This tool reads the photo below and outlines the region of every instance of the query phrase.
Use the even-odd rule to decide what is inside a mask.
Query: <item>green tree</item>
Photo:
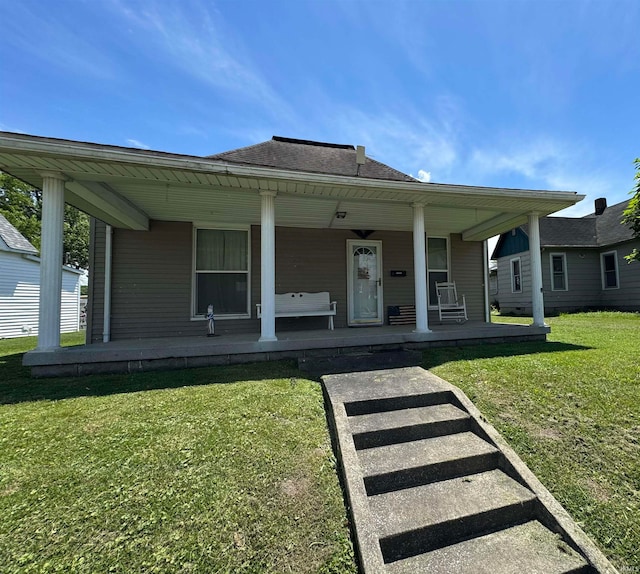
[[[0,172],[0,211],[15,228],[33,244],[36,249],[40,250],[42,202],[42,192],[35,188],[5,173]],[[63,263],[88,268],[89,219],[86,214],[69,205],[65,205],[63,247],[64,259]]]
[[[622,223],[628,225],[633,232],[634,237],[640,238],[640,157],[635,160],[636,169],[635,180],[635,187],[632,191],[633,196],[628,207],[624,212]],[[630,254],[624,257],[630,262],[635,261],[640,262],[640,251],[634,249]]]

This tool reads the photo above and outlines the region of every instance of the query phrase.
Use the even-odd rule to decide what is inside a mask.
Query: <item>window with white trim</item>
[[[194,316],[206,315],[208,305],[213,305],[215,317],[248,317],[250,301],[249,284],[249,231],[240,229],[228,229],[194,228],[194,273],[193,308]]]
[[[617,251],[612,251],[601,254],[601,263],[602,283],[603,289],[615,289],[619,288],[619,280],[617,258]]]
[[[519,257],[510,260],[511,272],[511,284],[513,293],[518,293],[522,292],[521,264],[521,260]]]
[[[566,257],[565,253],[550,253],[550,262],[551,284],[552,291],[564,291],[568,290],[567,272]]]
[[[428,294],[429,306],[437,307],[437,296],[435,286],[435,282],[447,282],[449,279],[449,242],[447,237],[427,237],[427,268]]]

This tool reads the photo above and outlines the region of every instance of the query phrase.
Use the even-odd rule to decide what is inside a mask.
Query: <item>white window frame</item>
[[[437,310],[438,308],[437,300],[433,303],[429,301],[429,272],[447,272],[447,281],[451,281],[451,255],[450,240],[448,236],[426,236],[425,245],[426,252],[425,254],[426,260],[427,282],[427,289],[428,309],[433,310]],[[447,269],[435,268],[430,268],[429,265],[428,249],[429,243],[429,239],[444,239],[446,243],[447,261]]]
[[[522,268],[522,264],[521,257],[510,258],[510,266],[511,288],[511,293],[523,293],[523,288],[522,281],[523,283]],[[513,271],[513,262],[518,261],[519,269],[520,287],[517,291],[515,288],[515,275]]]
[[[197,303],[196,296],[196,283],[197,273],[196,268],[197,246],[197,231],[203,229],[209,229],[229,231],[245,231],[247,234],[247,270],[233,270],[221,271],[217,273],[246,273],[247,277],[247,313],[239,314],[219,314],[214,312],[216,320],[247,319],[251,319],[251,227],[240,225],[220,225],[192,223],[192,259],[191,282],[191,316],[190,320],[195,321],[205,320],[207,316],[200,314],[196,314]]]
[[[554,252],[549,254],[550,271],[551,291],[568,291],[568,281],[567,262],[566,253],[562,252]],[[553,264],[553,257],[562,257],[562,267],[564,278],[564,288],[555,288],[554,277],[555,274]]]
[[[604,252],[600,254],[601,272],[602,290],[612,290],[620,288],[619,271],[618,261],[617,254],[617,249],[612,251]],[[616,283],[615,287],[607,287],[605,277],[605,256],[612,255],[614,259],[615,267],[615,271]]]

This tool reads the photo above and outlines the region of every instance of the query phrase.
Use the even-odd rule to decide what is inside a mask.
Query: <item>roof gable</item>
[[[37,254],[38,250],[0,213],[0,237],[2,240],[0,247],[4,248],[6,245],[6,250],[21,253]]]
[[[621,223],[622,215],[631,200],[627,200],[607,208],[601,215],[590,214],[581,218],[553,217],[544,217],[539,220],[540,230],[540,241],[541,247],[604,247],[634,239],[631,228]],[[515,232],[521,232],[527,240],[524,250],[519,242],[516,246],[511,236],[514,230],[501,234],[492,256],[493,259],[528,250],[528,225],[523,225]]]
[[[356,150],[354,146],[346,144],[336,144],[273,136],[272,140],[246,147],[209,156],[209,158],[234,163],[324,174],[350,176],[395,181],[416,182],[417,180],[389,166],[367,157],[364,164],[360,165],[356,162]]]

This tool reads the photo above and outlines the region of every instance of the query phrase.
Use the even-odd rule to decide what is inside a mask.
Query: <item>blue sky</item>
[[[607,196],[610,205],[628,198],[634,175],[633,159],[640,156],[640,1],[510,1],[240,0],[130,0],[0,0],[2,27],[0,38],[0,130],[197,155],[211,154],[264,141],[275,135],[366,146],[368,155],[412,175],[437,182],[492,186],[576,191],[589,197],[566,214],[582,215],[593,211],[593,198]]]

